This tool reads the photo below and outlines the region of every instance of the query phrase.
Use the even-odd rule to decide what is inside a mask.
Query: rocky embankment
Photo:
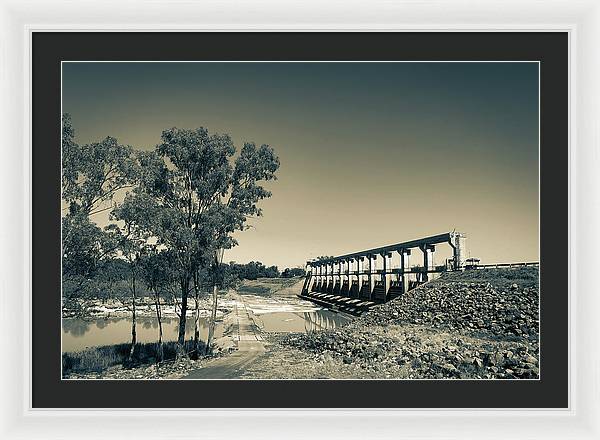
[[[309,334],[290,334],[281,339],[280,344],[311,352],[316,355],[336,359],[341,363],[355,365],[371,373],[373,377],[438,378],[521,378],[534,379],[539,377],[539,314],[538,268],[519,268],[515,269],[492,269],[451,273],[406,293],[402,298],[374,307],[368,312],[348,325],[340,329]]]
[[[527,268],[517,269],[491,269],[449,274],[408,293],[401,299],[374,308],[355,322],[361,325],[377,325],[395,323],[405,323],[420,324],[437,328],[467,330],[482,334],[511,339],[538,339],[539,325],[538,315],[539,309],[539,298],[537,269]]]

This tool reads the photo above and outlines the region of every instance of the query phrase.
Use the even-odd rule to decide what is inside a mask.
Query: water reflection
[[[339,327],[349,321],[349,319],[339,314],[327,311],[318,312],[305,312],[304,315],[305,331],[308,333],[321,330],[332,329]]]
[[[68,318],[62,320],[62,339],[63,351],[78,351],[87,347],[125,343],[131,341],[131,318],[102,318],[94,320],[85,320]],[[156,318],[144,317],[137,319],[137,341],[142,342],[156,342],[158,338],[158,322]],[[178,334],[179,320],[174,318],[164,318],[163,323],[163,340],[168,341],[177,339]],[[187,318],[186,323],[186,339],[192,338],[194,334],[195,323],[193,318]],[[200,319],[200,337],[205,339],[208,331],[208,324],[206,319]],[[215,331],[215,337],[222,337],[222,325],[218,322]]]
[[[321,310],[317,311],[296,313],[290,312],[279,312],[257,315],[255,319],[261,330],[269,332],[309,332],[321,330],[337,328],[348,322],[350,318],[340,314],[326,310]]]
[[[87,347],[125,343],[131,341],[131,318],[102,318],[90,321],[69,318],[62,321],[62,337],[63,351],[78,351]],[[339,327],[349,321],[349,317],[327,310],[319,310],[308,312],[277,312],[254,315],[255,322],[262,331],[271,332],[311,332]],[[137,319],[137,341],[142,342],[156,342],[158,338],[158,322],[155,318],[143,317]],[[163,341],[177,340],[179,323],[178,318],[163,318]],[[195,329],[194,319],[190,317],[186,321],[186,339],[192,339]],[[208,322],[206,318],[200,318],[200,338],[205,339],[208,332]],[[216,338],[223,336],[223,323],[217,323],[215,334]]]
[[[63,319],[63,333],[66,332],[77,338],[81,337],[87,333],[90,329],[90,322],[88,321],[73,319]]]

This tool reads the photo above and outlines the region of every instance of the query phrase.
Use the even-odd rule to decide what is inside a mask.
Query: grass
[[[514,268],[489,268],[473,270],[466,270],[462,272],[453,272],[443,273],[442,279],[450,281],[475,282],[489,282],[500,287],[505,287],[514,283],[524,287],[538,287],[539,283],[539,267],[516,267]]]
[[[255,280],[244,280],[236,290],[241,295],[248,294],[260,296],[270,296],[282,292],[286,289],[292,288],[305,278],[303,277],[293,277],[291,278],[259,278]],[[299,289],[297,293],[300,293]]]
[[[110,345],[88,348],[81,351],[63,353],[62,358],[63,378],[72,373],[84,373],[101,372],[109,368],[114,367],[132,368],[144,365],[154,364],[158,362],[158,343],[138,343],[135,348],[133,358],[129,360],[129,353],[131,348],[131,344],[127,343]],[[163,342],[163,360],[166,361],[174,360],[177,355],[177,343],[174,341]],[[184,347],[185,352],[190,356],[196,356],[193,341],[186,341]],[[202,351],[205,347],[204,343],[200,342]]]
[[[257,285],[250,285],[246,283],[237,288],[237,292],[241,294],[265,295],[269,295],[271,293],[271,289],[268,287]]]

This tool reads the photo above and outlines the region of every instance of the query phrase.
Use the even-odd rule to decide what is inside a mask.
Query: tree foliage
[[[234,274],[240,279],[256,280],[258,278],[275,278],[281,276],[277,266],[266,267],[262,262],[256,261],[252,261],[245,264],[240,264],[233,262],[229,262],[229,271]]]
[[[136,174],[134,162],[130,159],[133,151],[132,147],[119,144],[115,138],[107,137],[99,142],[82,145],[77,144],[74,140],[75,133],[69,115],[63,115],[62,144],[62,198],[67,202],[70,214],[81,214],[89,216],[110,208],[103,205],[107,202],[111,202],[116,192],[131,186]]]
[[[285,268],[281,275],[282,278],[289,278],[301,276],[305,276],[306,272],[304,269],[295,267],[297,268]]]
[[[103,142],[80,146],[75,141],[75,132],[72,126],[70,116],[66,113],[63,117],[62,132],[62,198],[68,209],[62,220],[62,256],[63,280],[73,288],[75,292],[94,276],[103,262],[113,256],[117,249],[115,241],[105,234],[89,217],[103,210],[102,204],[112,200],[117,191],[133,184],[135,176],[135,164],[132,160],[132,147],[120,146],[114,138],[106,138]]]

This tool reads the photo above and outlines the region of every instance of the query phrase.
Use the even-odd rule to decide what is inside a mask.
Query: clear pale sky
[[[261,203],[265,216],[251,221],[253,228],[236,235],[240,246],[225,253],[225,261],[247,262],[253,260],[280,267],[297,266],[318,255],[337,255],[454,230],[466,233],[469,254],[485,262],[538,261],[538,63],[63,63],[63,112],[71,113],[77,143],[88,143],[110,136],[139,149],[152,149],[160,140],[161,130],[172,127],[187,128],[206,127],[210,132],[229,133],[239,150],[245,140],[273,146],[282,161],[277,180],[268,185],[274,195]],[[104,225],[108,219],[100,214],[95,220]]]

